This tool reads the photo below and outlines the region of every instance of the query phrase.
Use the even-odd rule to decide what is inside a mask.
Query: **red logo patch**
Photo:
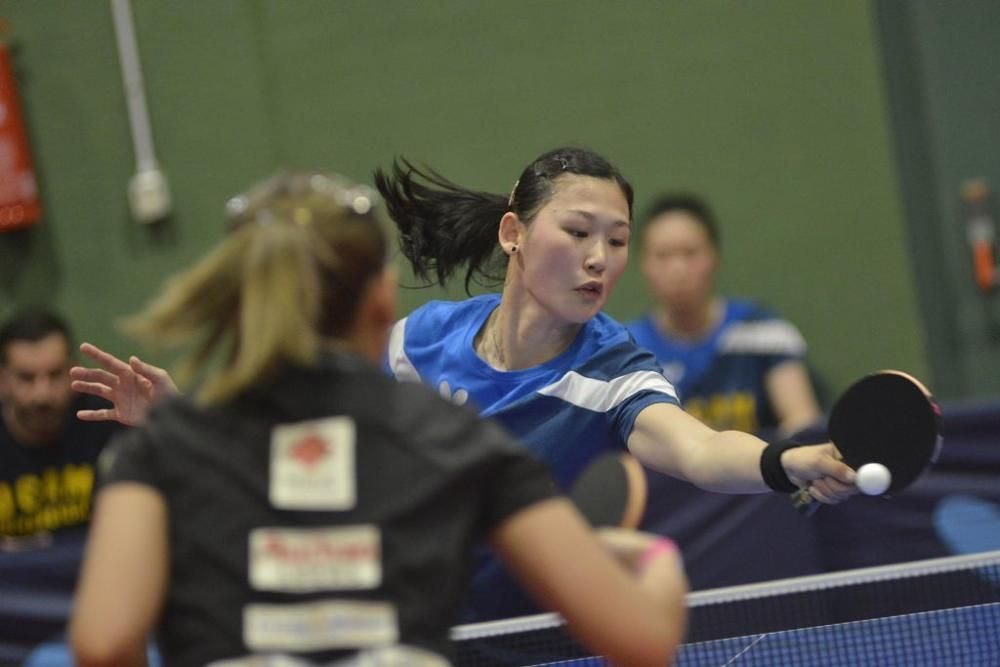
[[[308,467],[312,466],[329,454],[330,448],[327,442],[315,433],[307,436],[292,446],[290,450],[291,456],[296,460]]]

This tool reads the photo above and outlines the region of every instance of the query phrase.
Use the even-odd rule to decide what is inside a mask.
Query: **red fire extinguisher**
[[[21,116],[10,55],[6,44],[0,41],[0,232],[8,231],[26,226],[38,221],[41,214],[37,185],[30,156],[27,138]]]

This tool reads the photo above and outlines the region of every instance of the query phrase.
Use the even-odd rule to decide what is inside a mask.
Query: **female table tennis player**
[[[377,368],[394,315],[395,274],[385,266],[386,240],[372,214],[375,192],[323,174],[279,174],[235,201],[231,229],[222,242],[196,265],[174,277],[144,313],[131,320],[130,330],[151,341],[193,344],[187,367],[202,368],[212,359],[191,398],[177,397],[157,405],[144,425],[113,442],[101,464],[103,476],[71,625],[72,642],[80,666],[143,664],[143,638],[155,628],[166,665],[255,664],[250,655],[326,661],[363,656],[380,665],[443,665],[448,654],[447,631],[456,619],[470,567],[471,546],[485,536],[530,591],[563,614],[585,644],[621,664],[666,665],[682,635],[684,579],[676,553],[666,541],[626,531],[609,536],[633,575],[604,549],[569,502],[554,494],[545,467],[497,426],[415,384],[398,384]]]
[[[853,493],[853,472],[837,460],[831,444],[785,450],[736,431],[715,432],[681,410],[672,386],[664,379],[654,358],[637,347],[624,327],[600,312],[627,263],[632,217],[632,187],[605,158],[582,148],[561,148],[542,155],[524,169],[509,195],[475,192],[401,161],[388,173],[376,172],[376,182],[401,233],[402,247],[416,274],[443,283],[464,266],[466,282],[502,280],[502,293],[476,297],[458,303],[428,302],[394,327],[387,364],[399,380],[418,379],[500,421],[548,463],[560,484],[568,485],[591,460],[609,448],[626,448],[644,463],[709,490],[736,493],[765,491],[770,486],[787,490],[810,482],[816,499],[832,504]],[[473,584],[473,619],[487,619],[524,611],[515,595],[503,598],[495,565],[486,564]]]

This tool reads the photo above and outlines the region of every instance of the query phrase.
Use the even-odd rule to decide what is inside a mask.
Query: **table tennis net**
[[[682,667],[778,665],[1000,665],[1000,551],[996,551],[696,592],[688,594],[689,627],[676,663]],[[538,664],[603,665],[568,633],[561,618],[554,613],[458,627],[453,629],[457,665],[483,667]]]

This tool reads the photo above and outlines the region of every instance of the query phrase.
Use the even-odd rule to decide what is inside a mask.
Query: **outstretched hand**
[[[117,421],[126,425],[138,425],[144,422],[152,406],[169,395],[179,393],[170,375],[164,369],[145,363],[135,356],[130,357],[128,363],[87,342],[80,345],[81,353],[95,362],[101,368],[90,368],[75,366],[70,369],[71,387],[78,392],[98,396],[112,403],[112,408],[77,411],[77,418],[87,421]]]
[[[832,443],[817,445],[797,447],[786,450],[781,457],[781,463],[791,481],[801,487],[808,486],[810,495],[818,501],[827,504],[836,504],[858,493],[855,483],[855,471],[843,462],[839,453]]]

